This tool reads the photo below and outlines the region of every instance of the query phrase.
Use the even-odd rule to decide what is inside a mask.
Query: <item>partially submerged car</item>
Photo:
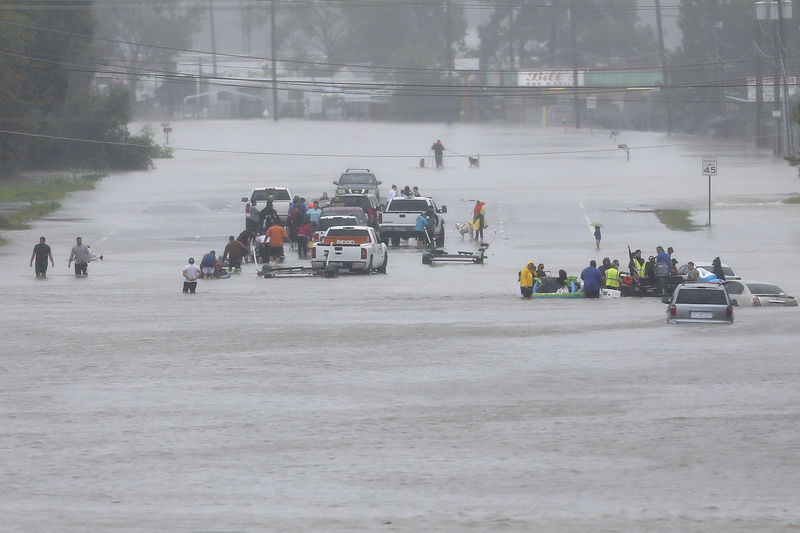
[[[736,280],[741,279],[730,266],[725,263],[721,264],[726,280]],[[695,268],[704,270],[709,273],[713,273],[713,268],[712,261],[694,261]],[[677,270],[677,274],[684,279],[686,279],[688,271],[688,263],[681,265]]]
[[[764,306],[768,306],[791,307],[798,306],[798,301],[793,297],[788,295],[778,286],[774,284],[764,282],[752,281],[733,280],[731,281],[725,281],[723,285],[734,305],[759,307]]]
[[[686,283],[676,286],[672,296],[663,298],[663,302],[669,304],[666,314],[668,323],[695,322],[724,323],[733,324],[733,306],[725,288],[718,283]]]

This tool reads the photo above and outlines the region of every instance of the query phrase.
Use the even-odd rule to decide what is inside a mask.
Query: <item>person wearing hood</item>
[[[533,293],[534,277],[536,270],[536,262],[530,261],[520,273],[520,289],[522,297],[527,298],[531,298]]]

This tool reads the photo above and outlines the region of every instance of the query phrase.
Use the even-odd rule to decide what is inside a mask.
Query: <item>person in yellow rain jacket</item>
[[[473,228],[475,239],[483,240],[484,235],[483,232],[484,228],[488,227],[485,216],[485,203],[480,200],[477,200],[474,208],[473,217],[471,224]]]
[[[536,270],[536,263],[532,261],[525,266],[520,273],[520,288],[522,297],[531,298],[533,293],[534,277]]]

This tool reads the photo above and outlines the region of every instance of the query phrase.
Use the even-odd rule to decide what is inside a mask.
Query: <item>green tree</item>
[[[98,5],[96,10],[97,16],[97,49],[103,53],[109,64],[122,68],[127,74],[125,78],[133,103],[143,79],[150,75],[161,76],[170,73],[175,58],[181,51],[190,48],[192,33],[200,28],[200,21],[207,13],[205,3],[200,0],[188,3],[177,0],[150,0],[144,3],[138,0],[119,0],[112,5]]]

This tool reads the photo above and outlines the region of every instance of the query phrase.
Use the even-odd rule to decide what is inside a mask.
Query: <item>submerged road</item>
[[[734,326],[667,326],[664,305],[651,299],[524,301],[514,297],[518,271],[529,259],[576,275],[591,259],[624,258],[629,245],[651,255],[656,245],[673,246],[679,262],[720,257],[747,278],[775,282],[797,297],[800,206],[782,202],[800,189],[796,170],[746,145],[622,132],[617,140],[632,146],[630,163],[605,134],[493,126],[235,121],[173,122],[172,144],[183,148],[152,171],[112,174],[93,191],[74,193],[60,210],[28,230],[10,233],[0,255],[3,334],[0,346],[0,461],[3,465],[0,504],[4,532],[269,531],[781,531],[799,527],[800,375],[798,309],[736,309]],[[262,280],[250,264],[229,280],[200,281],[196,296],[182,295],[180,271],[187,258],[222,248],[243,226],[242,198],[253,185],[285,185],[309,199],[334,189],[332,183],[346,167],[371,167],[387,187],[415,185],[447,207],[447,250],[475,249],[455,233],[454,223],[467,221],[475,199],[485,200],[492,243],[486,265],[422,265],[416,248],[391,249],[387,276]],[[714,181],[713,227],[669,231],[651,211],[662,208],[686,209],[696,224],[705,224],[708,188],[699,166],[703,155],[718,155],[721,174]],[[89,265],[89,278],[75,280],[65,264],[77,234],[106,259]],[[481,167],[469,168],[464,157],[446,157],[444,170],[417,167],[435,138],[460,154],[481,154]],[[46,235],[57,262],[46,281],[35,280],[27,261],[39,235]],[[585,219],[604,224],[601,249],[597,251]],[[262,153],[362,154],[351,158],[258,155]]]

